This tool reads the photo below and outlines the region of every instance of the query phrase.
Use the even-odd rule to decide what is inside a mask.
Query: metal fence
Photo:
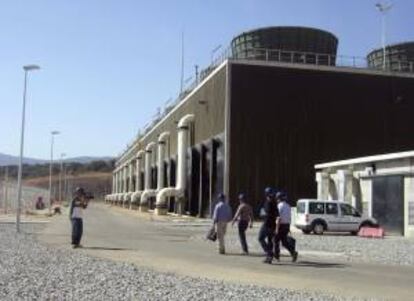
[[[12,213],[16,212],[17,204],[17,191],[18,191],[16,182],[10,182],[0,181],[0,213]],[[22,189],[22,212],[24,213],[35,209],[35,204],[39,197],[43,198],[43,202],[47,204],[48,194],[48,190],[39,188],[23,186]]]

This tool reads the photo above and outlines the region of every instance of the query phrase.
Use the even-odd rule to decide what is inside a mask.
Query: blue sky
[[[22,65],[32,63],[39,64],[43,70],[29,74],[25,156],[49,158],[50,130],[59,130],[63,133],[56,139],[56,154],[67,153],[70,157],[84,155],[116,155],[133,139],[139,128],[146,124],[167,99],[175,97],[179,89],[180,75],[180,34],[185,31],[185,79],[193,74],[194,65],[206,66],[210,60],[211,52],[217,45],[227,46],[232,37],[243,31],[263,26],[278,25],[296,25],[316,27],[333,32],[339,39],[339,53],[347,55],[364,56],[371,50],[380,46],[380,18],[374,6],[375,0],[202,0],[147,0],[48,0],[0,0],[0,152],[17,155],[19,148],[23,79]],[[387,33],[389,43],[414,40],[414,0],[393,0],[394,7],[387,17],[388,28]]]

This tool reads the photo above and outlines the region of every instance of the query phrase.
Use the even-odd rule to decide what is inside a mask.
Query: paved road
[[[83,241],[84,248],[76,251],[89,253],[94,256],[129,262],[163,271],[168,271],[191,276],[276,287],[322,291],[344,296],[350,296],[399,300],[413,300],[414,292],[414,267],[388,266],[349,263],[330,257],[303,254],[295,265],[290,262],[290,258],[282,258],[282,262],[271,265],[261,264],[263,258],[260,253],[249,256],[239,256],[239,249],[230,249],[226,256],[218,255],[215,244],[194,239],[206,231],[206,226],[199,222],[192,224],[189,219],[171,218],[154,218],[150,215],[104,205],[93,205],[87,210],[85,220],[85,229]],[[63,215],[52,220],[39,236],[42,241],[60,248],[69,248],[70,226],[67,216]]]

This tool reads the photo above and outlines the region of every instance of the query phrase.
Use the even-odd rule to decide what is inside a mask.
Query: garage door
[[[385,228],[386,233],[391,234],[403,234],[404,221],[403,190],[403,176],[384,176],[382,177],[374,177],[372,183],[373,187],[372,188],[373,196],[372,211],[373,217],[377,219],[380,225]]]

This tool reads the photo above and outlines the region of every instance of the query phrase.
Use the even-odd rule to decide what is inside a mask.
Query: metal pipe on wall
[[[141,195],[143,191],[142,187],[141,186],[141,169],[143,157],[145,153],[143,150],[139,150],[136,156],[136,188],[134,193],[132,194],[131,199],[131,208],[134,203],[139,203]]]
[[[146,189],[143,193],[141,197],[141,208],[148,207],[148,198],[156,196],[157,192],[164,187],[164,169],[165,145],[169,136],[169,132],[164,132],[159,136],[158,141],[158,151],[157,158],[158,163],[157,182],[157,187],[154,191],[154,189]]]
[[[143,196],[150,190],[151,190],[151,162],[153,150],[156,144],[154,142],[150,142],[146,147],[145,152],[145,181],[144,185],[145,187],[144,191],[141,196],[140,206],[139,209],[142,213],[148,211],[148,204],[147,199]]]
[[[164,188],[159,191],[157,195],[156,202],[156,206],[155,213],[158,215],[165,215],[167,212],[167,203],[166,201],[167,197],[173,197],[177,198],[179,202],[181,202],[185,192],[186,186],[186,170],[187,166],[186,157],[186,151],[188,147],[188,137],[189,125],[194,122],[194,114],[189,114],[181,118],[177,127],[178,133],[177,156],[178,154],[177,163],[177,177],[176,187],[172,187]]]
[[[133,192],[133,160],[131,160],[127,166],[128,178],[128,182],[127,191],[124,197],[123,207],[128,204],[128,202],[130,203]],[[129,204],[129,208],[130,206],[132,204]]]

